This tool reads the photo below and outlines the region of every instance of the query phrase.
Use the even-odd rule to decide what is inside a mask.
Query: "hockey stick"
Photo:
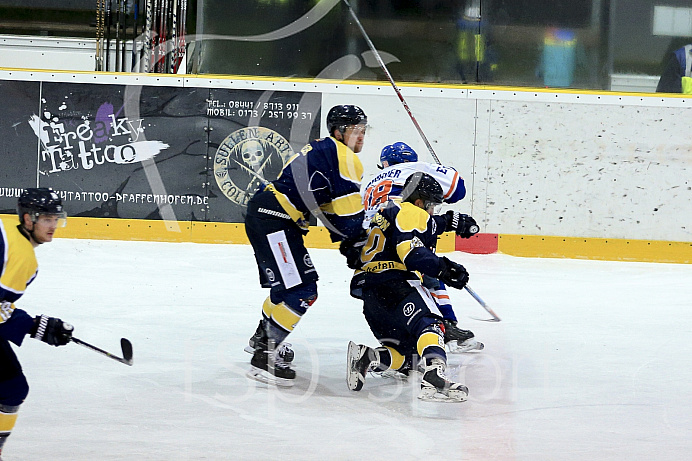
[[[111,34],[111,20],[112,22],[111,13],[111,0],[106,0],[106,19],[105,17],[106,25],[106,45],[105,58],[106,62],[105,67],[105,71],[110,71],[110,58],[111,50],[110,52]]]
[[[465,286],[465,288],[472,297],[493,317],[489,319],[484,319],[472,317],[473,319],[478,320],[492,322],[498,322],[501,320],[490,307],[483,300],[475,291],[470,288],[467,283]]]
[[[116,16],[115,39],[115,72],[120,72],[120,45],[121,11],[120,13],[121,0],[115,0],[116,4]]]
[[[138,37],[137,34],[138,24],[138,20],[139,0],[134,0],[133,9],[133,33],[132,46],[131,57],[131,72],[136,72],[137,54],[137,41]]]
[[[71,341],[94,351],[102,354],[112,359],[130,366],[132,366],[133,362],[133,350],[131,342],[125,338],[121,338],[122,358],[108,352],[90,344],[75,337],[71,337]]]
[[[122,51],[121,62],[121,66],[122,72],[126,72],[126,57],[127,53],[126,48],[127,36],[128,4],[128,0],[123,0],[123,9],[122,7],[123,23]]]
[[[400,100],[402,104],[412,121],[434,160],[437,164],[441,165],[440,161],[431,145],[409,107],[393,79],[380,55],[358,18],[354,10],[348,0],[343,0],[347,6],[351,15],[369,47],[375,56],[380,66],[386,75],[390,83]],[[492,319],[488,319],[487,321],[497,322],[501,320],[480,297],[467,285],[466,289],[482,307],[492,315]]]
[[[418,132],[435,161],[439,164],[441,164],[433,148],[413,114],[387,68],[379,53],[359,20],[354,10],[348,0],[343,0],[349,9],[350,13],[368,45],[376,58],[377,61],[384,72],[406,111],[411,119]]]

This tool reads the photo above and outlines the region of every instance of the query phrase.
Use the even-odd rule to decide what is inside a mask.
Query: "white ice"
[[[297,384],[291,389],[274,389],[246,378],[250,355],[242,351],[258,322],[266,291],[260,288],[251,247],[240,245],[213,245],[59,239],[38,249],[40,273],[19,304],[33,315],[46,313],[74,324],[76,337],[119,354],[119,337],[128,337],[134,345],[134,366],[128,367],[73,343],[57,349],[29,338],[17,351],[32,388],[3,453],[5,461],[61,460],[400,460],[683,460],[692,454],[692,265],[520,258],[503,255],[473,255],[456,252],[448,255],[468,267],[472,287],[503,319],[497,324],[469,319],[486,313],[466,291],[451,294],[462,327],[471,329],[487,347],[481,352],[450,356],[450,372],[470,388],[469,402],[455,404],[417,401],[417,382],[368,377],[362,392],[350,392],[345,385],[345,356],[348,340],[377,345],[361,313],[359,302],[348,295],[349,272],[337,250],[310,250],[321,278],[319,298],[289,337],[296,351]]]

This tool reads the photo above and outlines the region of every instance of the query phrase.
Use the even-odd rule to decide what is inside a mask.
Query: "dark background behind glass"
[[[692,37],[654,36],[652,32],[653,12],[658,0],[481,0],[478,32],[486,42],[486,55],[492,63],[492,72],[466,70],[462,79],[457,51],[460,34],[458,22],[472,1],[456,0],[350,0],[377,49],[399,59],[386,65],[397,82],[462,83],[539,87],[548,86],[543,72],[551,35],[572,37],[565,47],[565,55],[574,65],[568,88],[611,89],[611,76],[615,74],[660,75],[669,52],[692,41]],[[317,0],[188,0],[188,40],[194,40],[188,51],[188,73],[313,78],[345,56],[356,56],[364,63],[356,73],[344,72],[350,79],[386,81],[385,73],[376,65],[366,65],[361,54],[369,49],[359,30],[354,24],[344,3],[340,2],[316,24],[294,35],[278,40],[262,42],[222,39],[229,36],[251,36],[272,32],[301,18],[315,6]],[[0,34],[38,35],[62,37],[95,37],[96,0],[0,0]],[[666,0],[665,6],[692,8],[690,0]],[[142,22],[145,1],[130,0],[130,13],[138,3]]]

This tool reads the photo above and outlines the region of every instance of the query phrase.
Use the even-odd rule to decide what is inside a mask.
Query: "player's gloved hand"
[[[450,260],[446,257],[442,257],[440,270],[437,278],[447,285],[457,289],[463,289],[469,280],[469,275],[465,268],[462,265]]]
[[[41,315],[34,318],[34,326],[31,332],[31,337],[42,341],[54,346],[66,345],[71,339],[74,328],[72,325],[64,322],[58,318],[50,317],[43,315]]]
[[[339,248],[341,254],[346,257],[347,266],[352,269],[358,269],[362,267],[362,264],[360,258],[361,251],[367,240],[367,235],[364,230],[361,234],[356,237],[351,238],[347,238],[341,241]]]
[[[446,224],[446,231],[454,231],[459,236],[463,238],[469,238],[479,232],[479,227],[476,222],[471,216],[450,210],[445,213],[444,217]]]

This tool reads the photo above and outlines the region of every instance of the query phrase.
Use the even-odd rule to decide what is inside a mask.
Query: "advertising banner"
[[[3,165],[17,165],[16,169],[2,168],[2,187],[8,189],[0,194],[0,209],[15,210],[16,190],[27,187],[51,187],[61,195],[70,216],[193,221],[241,222],[247,202],[263,181],[275,179],[286,161],[310,139],[319,136],[320,95],[294,92],[270,92],[246,90],[70,83],[32,82],[2,82],[0,93],[10,110],[2,116],[3,156]]]
[[[0,99],[3,103],[3,108],[0,112],[0,214],[12,214],[16,213],[17,198],[23,188],[37,185],[37,164],[38,142],[28,122],[30,114],[38,112],[40,97],[40,82],[12,81],[0,80]]]

